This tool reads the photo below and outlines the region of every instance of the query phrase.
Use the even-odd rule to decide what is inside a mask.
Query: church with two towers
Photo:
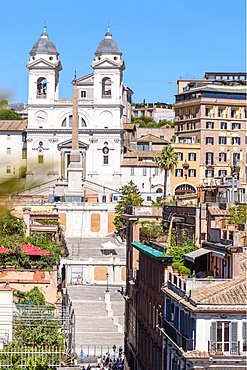
[[[121,165],[123,158],[123,123],[131,123],[131,100],[132,90],[123,85],[123,73],[125,66],[122,54],[108,29],[104,39],[99,44],[91,65],[93,72],[87,75],[74,80],[78,89],[78,128],[79,148],[82,171],[82,178],[96,184],[114,189],[118,189],[122,185],[121,170]],[[27,135],[27,179],[40,178],[43,183],[58,178],[66,182],[70,160],[72,145],[72,121],[73,99],[59,99],[59,76],[62,66],[56,46],[49,38],[45,28],[39,40],[34,44],[30,54],[30,58],[26,65],[29,70],[28,125],[26,129]]]

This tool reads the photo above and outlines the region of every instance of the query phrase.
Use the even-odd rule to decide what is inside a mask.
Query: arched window
[[[73,119],[72,115],[70,115],[65,118],[64,119],[62,122],[61,127],[67,127],[72,128],[73,120]],[[82,117],[78,116],[78,127],[82,127],[87,127],[86,121]],[[79,122],[81,122],[81,126],[79,124]]]
[[[6,175],[7,174],[11,174],[12,172],[12,166],[9,164],[7,164],[5,168]]]
[[[37,81],[37,98],[40,99],[47,98],[47,82],[45,78],[44,77],[40,77]]]
[[[182,195],[186,193],[196,193],[196,190],[194,186],[186,183],[187,184],[182,184],[177,186],[175,190],[175,195]]]
[[[85,120],[82,118],[81,119],[81,127],[87,127]]]
[[[104,79],[103,77],[102,84],[102,96],[105,97],[111,97],[111,79],[107,77],[105,77]]]
[[[156,191],[156,193],[162,193],[163,192],[161,188],[158,188]]]

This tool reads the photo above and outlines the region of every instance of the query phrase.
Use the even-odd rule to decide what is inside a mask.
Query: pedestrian
[[[80,354],[81,360],[81,364],[83,361],[84,353],[82,349]]]
[[[91,370],[91,367],[89,363],[88,366],[86,370]]]
[[[123,357],[122,356],[122,349],[120,345],[119,347],[119,358]]]
[[[97,359],[97,367],[100,368],[101,363],[101,359],[100,355]]]

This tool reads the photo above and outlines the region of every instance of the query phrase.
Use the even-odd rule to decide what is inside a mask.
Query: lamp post
[[[109,293],[108,284],[108,280],[109,274],[107,271],[106,275],[107,279],[107,284],[106,293]]]
[[[186,160],[185,161],[182,166],[184,170],[185,180],[186,182],[187,178],[188,173],[189,165]]]

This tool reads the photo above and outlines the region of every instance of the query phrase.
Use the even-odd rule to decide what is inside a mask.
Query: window
[[[143,182],[142,185],[142,189],[144,189],[145,184]]]
[[[149,142],[138,142],[137,145],[137,151],[149,151]]]
[[[195,123],[194,121],[191,125],[191,129],[195,129],[196,127]]]
[[[152,118],[153,112],[154,111],[149,111],[149,117]]]
[[[196,170],[194,169],[189,169],[188,173],[189,171],[189,177],[196,177]]]
[[[27,133],[25,132],[23,133],[22,134],[22,142],[24,142],[24,144],[27,140]]]
[[[211,109],[209,108],[205,108],[205,116],[207,117],[211,117]]]
[[[236,130],[241,129],[241,124],[239,123],[232,123],[232,130]]]
[[[214,138],[212,137],[206,137],[206,144],[210,144],[214,145]]]
[[[134,118],[138,118],[138,111],[134,111]]]
[[[233,165],[236,165],[237,163],[240,159],[240,153],[233,153]]]
[[[246,119],[247,117],[247,109],[244,109],[244,115]]]
[[[103,163],[104,165],[108,165],[109,163],[109,156],[108,155],[104,155],[103,158]]]
[[[135,173],[134,168],[135,167],[131,167],[130,170],[130,175],[133,176],[134,176],[134,171]]]
[[[188,160],[191,161],[196,161],[196,153],[188,153]]]
[[[236,145],[234,144],[240,145],[241,141],[241,138],[239,137],[232,137],[232,145]]]
[[[141,111],[141,116],[145,117],[143,116],[145,116],[145,111]]]
[[[214,122],[206,122],[206,129],[214,129]]]
[[[221,122],[221,129],[226,130],[227,128],[227,122]]]
[[[86,98],[86,91],[81,91],[81,98]]]
[[[183,169],[176,169],[175,172],[175,176],[178,177],[182,177],[183,175]]]
[[[6,165],[6,174],[11,174],[11,165]]]
[[[224,137],[220,136],[219,139],[219,144],[226,145],[226,140],[227,142],[226,137],[222,136]]]
[[[236,118],[237,116],[236,109],[231,109],[231,118]]]
[[[27,159],[27,148],[22,148],[22,159]]]
[[[102,203],[106,203],[106,195],[103,195],[102,198]]]
[[[210,177],[214,177],[214,170],[206,170],[205,172],[205,176],[206,178]]]
[[[160,135],[160,137],[163,141],[164,140],[164,136],[162,135]]]
[[[81,127],[86,127],[87,126],[85,121],[82,117],[81,119]]]
[[[47,98],[47,82],[45,78],[44,77],[40,77],[37,81],[37,99],[42,99]]]
[[[43,164],[43,155],[38,155],[38,162],[39,164]]]
[[[219,153],[219,162],[226,162],[226,153]]]
[[[233,355],[238,353],[238,323],[236,322],[224,321],[216,321],[218,322],[213,322],[211,323],[210,332],[210,349],[211,351],[220,352],[227,352],[232,355]]]
[[[212,152],[207,152],[206,155],[206,165],[213,165],[214,161],[214,156]]]
[[[111,79],[107,77],[105,77],[104,79],[103,77],[102,84],[102,97],[111,97]]]
[[[218,111],[218,117],[224,118],[223,117],[224,110],[221,108],[219,108]]]
[[[219,177],[223,177],[227,175],[227,170],[219,170],[218,175]]]
[[[11,148],[7,148],[6,150],[6,154],[9,155],[11,154]]]
[[[157,176],[158,176],[158,167],[155,167],[154,171],[154,175]]]
[[[147,174],[146,168],[144,166],[143,171],[143,176],[146,176]]]
[[[7,140],[11,140],[11,137],[8,133],[7,138]]]
[[[179,161],[183,161],[183,153],[181,152],[177,152],[178,160]]]
[[[147,201],[152,201],[152,197],[151,196],[147,196]]]

